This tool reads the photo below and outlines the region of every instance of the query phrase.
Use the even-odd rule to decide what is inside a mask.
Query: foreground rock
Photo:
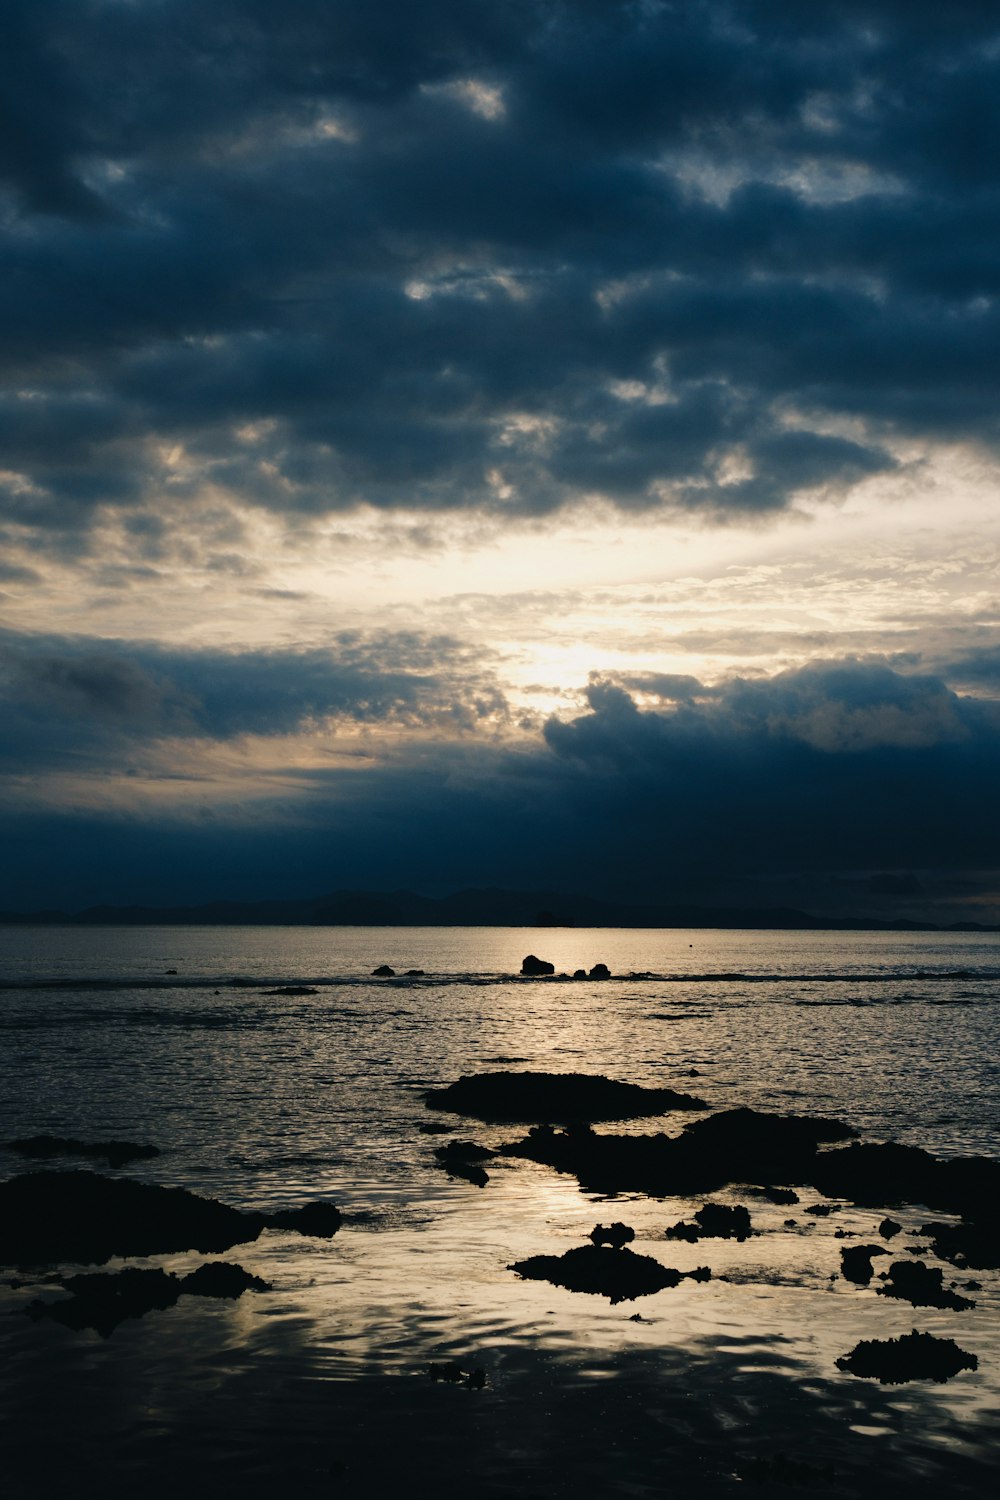
[[[530,954],[523,959],[520,972],[522,976],[531,977],[540,977],[553,975],[555,971],[554,964]]]
[[[708,1107],[704,1100],[666,1088],[651,1088],[615,1081],[602,1075],[570,1074],[494,1072],[464,1076],[445,1088],[428,1090],[424,1097],[428,1108],[446,1110],[492,1122],[561,1122],[622,1120],[666,1113],[672,1110],[700,1110]]]
[[[332,1203],[315,1203],[269,1215],[243,1211],[181,1189],[110,1178],[85,1170],[28,1173],[0,1183],[0,1262],[25,1267],[63,1262],[100,1264],[115,1256],[144,1256],[192,1250],[213,1254],[256,1239],[265,1227],[291,1228],[303,1234],[329,1237],[340,1227],[341,1216]]]
[[[75,1330],[93,1329],[107,1338],[121,1322],[174,1306],[182,1295],[235,1299],[248,1290],[260,1292],[271,1290],[271,1285],[233,1263],[212,1262],[204,1264],[184,1277],[158,1269],[127,1267],[118,1272],[81,1274],[59,1279],[59,1285],[72,1294],[70,1298],[53,1301],[34,1300],[25,1310],[34,1320],[49,1319]]]
[[[40,1134],[6,1142],[6,1148],[26,1158],[44,1160],[67,1156],[76,1156],[105,1161],[111,1168],[117,1168],[136,1160],[153,1158],[160,1155],[159,1149],[152,1145],[122,1140],[92,1141],[46,1134]]]
[[[543,1280],[570,1290],[606,1296],[613,1304],[652,1294],[666,1288],[676,1287],[682,1279],[706,1280],[710,1278],[709,1268],[698,1268],[690,1273],[663,1266],[654,1258],[638,1254],[624,1248],[608,1248],[592,1244],[572,1249],[560,1256],[540,1254],[507,1267],[525,1279]]]
[[[836,1361],[838,1368],[861,1377],[875,1379],[884,1384],[901,1384],[914,1380],[931,1380],[941,1383],[964,1370],[977,1370],[978,1359],[948,1339],[942,1339],[914,1330],[910,1334],[894,1340],[865,1340],[858,1343],[852,1351]]]

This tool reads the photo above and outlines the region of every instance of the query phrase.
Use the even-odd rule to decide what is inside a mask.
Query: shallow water
[[[289,1474],[343,1494],[475,1484],[487,1494],[568,1494],[586,1480],[608,1493],[657,1495],[681,1473],[703,1493],[782,1492],[780,1455],[833,1472],[838,1493],[868,1494],[874,1471],[954,1493],[988,1493],[1000,1401],[1000,1305],[996,1273],[978,1272],[977,1308],[963,1314],[911,1308],[841,1279],[837,1229],[873,1241],[880,1213],[845,1206],[825,1220],[778,1207],[728,1191],[715,1200],[748,1203],[759,1235],[746,1242],[665,1243],[662,1231],[703,1200],[593,1199],[568,1178],[527,1162],[490,1163],[486,1189],[448,1178],[434,1163],[421,1091],[471,1071],[502,1067],[594,1072],[698,1093],[713,1109],[738,1105],[841,1117],[871,1139],[899,1139],[944,1154],[997,1154],[1000,1126],[997,1038],[1000,938],[988,935],[465,929],[0,929],[0,1141],[38,1132],[154,1141],[165,1154],[127,1167],[125,1174],[192,1188],[241,1206],[269,1207],[327,1195],[344,1207],[349,1222],[330,1243],[271,1232],[226,1256],[273,1282],[275,1291],[224,1306],[193,1299],[119,1327],[111,1338],[0,1316],[6,1440],[26,1495],[58,1492],[73,1454],[108,1494],[155,1482],[262,1488]],[[622,1305],[519,1279],[506,1268],[524,1255],[562,1252],[614,1217],[636,1227],[636,1249],[682,1269],[709,1263],[715,1277]],[[860,1338],[893,1337],[917,1327],[952,1338],[979,1357],[979,1370],[942,1385],[878,1386],[840,1373],[833,1362]],[[612,981],[525,981],[513,977],[529,951],[568,971],[605,961]],[[452,1356],[486,1370],[487,1389],[477,1392],[430,1383],[427,1363]],[[521,1131],[455,1120],[456,1135],[494,1145]],[[381,963],[427,971],[422,979],[372,980]],[[602,1128],[677,1131],[688,1115]],[[1,1294],[14,1314],[39,1291],[28,1286]],[[266,995],[265,989],[307,982],[315,996]],[[894,1214],[910,1232],[929,1216],[917,1207]],[[9,1151],[0,1157],[3,1176],[26,1167]],[[148,1261],[183,1270],[200,1256]]]

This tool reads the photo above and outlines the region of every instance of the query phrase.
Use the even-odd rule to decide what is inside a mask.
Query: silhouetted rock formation
[[[920,1260],[911,1262],[895,1262],[890,1266],[885,1284],[878,1289],[880,1295],[906,1300],[915,1306],[927,1306],[958,1311],[976,1307],[974,1301],[957,1294],[943,1287],[943,1274],[940,1268],[931,1268]]]
[[[843,1278],[859,1285],[868,1285],[871,1281],[874,1273],[871,1259],[876,1256],[883,1256],[888,1253],[882,1247],[873,1245],[860,1245],[840,1250]]]
[[[25,1266],[64,1262],[101,1264],[113,1256],[142,1256],[194,1250],[206,1253],[223,1251],[236,1244],[252,1241],[268,1226],[295,1229],[301,1233],[327,1237],[338,1229],[342,1218],[334,1205],[316,1203],[270,1215],[242,1211],[181,1189],[110,1178],[88,1171],[26,1173],[0,1184],[0,1262]]]
[[[386,964],[382,964],[372,971],[372,977],[394,977],[396,971]]]
[[[531,1257],[507,1267],[526,1279],[543,1280],[570,1290],[606,1296],[613,1303],[648,1295],[669,1287],[676,1287],[684,1277],[706,1281],[711,1275],[706,1267],[685,1273],[662,1265],[652,1257],[637,1254],[624,1248],[612,1249],[591,1245],[573,1248],[561,1256],[543,1255]]]
[[[939,1339],[929,1334],[913,1330],[911,1334],[892,1340],[863,1340],[850,1353],[836,1361],[838,1368],[861,1377],[875,1379],[884,1384],[900,1384],[915,1380],[931,1380],[942,1383],[963,1370],[975,1370],[978,1366],[978,1359],[948,1339]]]
[[[315,995],[319,993],[317,988],[306,985],[288,985],[262,991],[265,995],[270,996],[302,997]]]
[[[127,1267],[117,1272],[80,1274],[58,1279],[58,1284],[73,1294],[70,1298],[53,1301],[34,1300],[24,1311],[35,1320],[50,1319],[75,1330],[91,1328],[107,1338],[122,1321],[140,1318],[152,1311],[169,1309],[184,1295],[236,1299],[246,1290],[271,1291],[271,1285],[233,1263],[212,1262],[204,1264],[184,1277],[158,1269]]]
[[[878,1231],[883,1238],[890,1239],[899,1234],[902,1228],[901,1224],[891,1218],[887,1217],[881,1221],[878,1227]]]
[[[520,972],[522,976],[537,977],[552,975],[555,971],[553,964],[530,954],[523,959]]]
[[[590,1233],[589,1238],[594,1245],[601,1246],[608,1246],[613,1249],[618,1249],[635,1240],[635,1230],[620,1221],[615,1221],[608,1226],[597,1224]]]
[[[940,1258],[962,1268],[969,1267],[977,1269],[1000,1269],[1000,1226],[997,1219],[997,1207],[995,1199],[993,1205],[983,1205],[982,1212],[991,1214],[989,1218],[976,1219],[974,1209],[969,1222],[959,1224],[929,1223],[921,1226],[920,1234],[931,1236],[933,1252]]]
[[[669,1239],[681,1239],[693,1243],[704,1237],[731,1238],[742,1242],[752,1234],[751,1218],[747,1209],[741,1205],[731,1207],[709,1203],[694,1213],[694,1223],[681,1221],[666,1230],[665,1237]]]
[[[608,967],[604,963],[599,962],[590,969],[588,978],[596,980],[605,980],[611,977]]]
[[[546,1126],[535,1127],[524,1139],[502,1146],[503,1153],[539,1161],[577,1176],[584,1189],[600,1192],[636,1191],[661,1196],[716,1190],[731,1182],[806,1181],[817,1157],[817,1144],[851,1136],[854,1132],[841,1122],[826,1119],[764,1114],[744,1108],[718,1113],[686,1126],[680,1136],[670,1137],[662,1133],[651,1136],[603,1135],[581,1126],[560,1133]]]
[[[135,1160],[155,1158],[160,1155],[159,1149],[152,1145],[121,1140],[97,1141],[91,1142],[78,1139],[46,1134],[40,1134],[7,1142],[5,1147],[26,1158],[46,1160],[62,1156],[77,1156],[105,1161],[111,1168],[117,1168]]]
[[[447,1110],[492,1122],[577,1121],[623,1120],[678,1110],[707,1109],[704,1101],[668,1088],[646,1088],[610,1079],[602,1075],[558,1074],[530,1071],[521,1073],[499,1072],[465,1075],[445,1088],[428,1090],[424,1099],[429,1108]]]

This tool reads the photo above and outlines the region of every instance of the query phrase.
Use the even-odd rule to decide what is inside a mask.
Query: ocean
[[[697,1094],[712,1111],[734,1108],[837,1118],[871,1141],[896,1141],[946,1156],[1000,1155],[1000,936],[983,934],[467,928],[80,928],[0,927],[0,1177],[38,1168],[5,1145],[33,1133],[154,1143],[162,1154],[111,1172],[267,1211],[322,1197],[338,1203],[346,1222],[331,1241],[271,1230],[225,1255],[274,1286],[227,1303],[192,1297],[119,1325],[109,1337],[22,1316],[46,1288],[8,1272],[0,1303],[0,1390],[10,1493],[60,1493],[69,1467],[102,1494],[145,1492],[264,1493],[281,1477],[345,1495],[388,1492],[566,1496],[585,1484],[607,1494],[662,1496],[678,1479],[718,1496],[801,1483],[866,1496],[879,1481],[966,1495],[991,1493],[1000,1416],[1000,1290],[996,1271],[976,1270],[975,1309],[917,1308],[839,1275],[843,1243],[878,1243],[879,1213],[847,1203],[808,1217],[821,1195],[805,1188],[795,1209],[741,1194],[739,1184],[694,1199],[584,1193],[573,1176],[515,1157],[490,1160],[485,1188],[448,1175],[435,1159],[423,1092],[473,1072],[507,1070],[593,1073]],[[617,1219],[635,1229],[633,1249],[683,1271],[709,1263],[713,1276],[623,1304],[518,1277],[511,1263],[584,1244],[593,1225]],[[916,1329],[955,1339],[979,1364],[949,1381],[885,1386],[841,1372],[835,1362],[861,1339],[894,1338]],[[750,1206],[755,1234],[748,1240],[665,1241],[664,1231],[707,1199]],[[496,1147],[526,1128],[442,1116],[458,1138]],[[611,980],[518,978],[528,952],[568,974],[606,962]],[[601,1131],[678,1133],[690,1115],[599,1125]],[[481,1390],[430,1377],[432,1365],[482,1371]],[[913,1247],[929,1211],[914,1204],[892,1211]],[[205,1259],[193,1253],[128,1262],[183,1272]]]

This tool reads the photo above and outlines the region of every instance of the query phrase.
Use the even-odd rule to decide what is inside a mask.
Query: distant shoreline
[[[793,908],[717,908],[655,903],[633,904],[556,893],[501,890],[469,890],[436,899],[409,892],[341,892],[299,900],[242,902],[222,901],[170,907],[100,905],[73,912],[50,908],[24,912],[0,911],[0,926],[77,927],[197,926],[290,927],[475,927],[547,929],[604,928],[651,930],[864,931],[885,932],[1000,933],[1000,926],[967,920],[944,925],[922,920],[851,915],[823,917]]]

